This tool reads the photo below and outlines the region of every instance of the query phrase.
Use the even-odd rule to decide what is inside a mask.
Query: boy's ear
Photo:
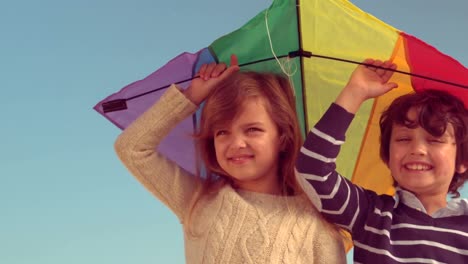
[[[456,172],[460,174],[466,172],[468,168],[465,164],[462,164],[458,166],[456,170]]]

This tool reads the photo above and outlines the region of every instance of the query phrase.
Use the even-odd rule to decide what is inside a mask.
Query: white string
[[[291,77],[297,72],[297,65],[288,57],[284,60],[287,62],[283,64],[279,59],[276,54],[274,50],[270,33],[268,22],[268,13],[270,6],[265,12],[265,21],[266,29],[270,46],[271,51],[274,57],[282,71],[286,76],[288,76],[289,81],[293,89],[293,93],[295,91],[294,86],[294,84]],[[292,66],[294,66],[294,68],[292,71]]]

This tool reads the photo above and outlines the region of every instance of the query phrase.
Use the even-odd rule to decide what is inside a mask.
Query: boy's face
[[[451,181],[454,175],[455,171],[462,173],[467,169],[463,166],[455,168],[457,146],[455,141],[453,125],[449,124],[444,134],[440,137],[434,137],[421,127],[417,127],[412,129],[400,125],[394,124],[390,140],[389,160],[388,165],[391,171],[393,177],[399,186],[418,195],[446,195]],[[415,120],[418,114],[418,110],[412,109],[408,113],[409,120]]]

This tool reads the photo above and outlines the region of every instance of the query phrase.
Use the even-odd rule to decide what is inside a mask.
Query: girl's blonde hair
[[[280,147],[278,172],[282,195],[296,195],[302,193],[294,174],[294,167],[298,152],[302,144],[302,137],[296,112],[294,94],[288,79],[277,74],[253,72],[237,72],[221,83],[208,97],[202,110],[199,128],[194,136],[198,153],[204,166],[203,173],[198,175],[201,184],[193,198],[188,213],[188,226],[190,231],[190,221],[193,210],[200,199],[207,196],[214,195],[226,184],[230,184],[235,187],[231,178],[220,166],[216,158],[214,143],[214,128],[230,123],[238,116],[247,100],[252,99],[263,99],[268,113],[276,125],[280,136]]]

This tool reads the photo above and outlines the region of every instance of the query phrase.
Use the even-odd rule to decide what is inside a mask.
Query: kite
[[[318,120],[344,86],[355,67],[366,58],[391,60],[399,66],[391,81],[399,83],[399,88],[373,100],[369,100],[360,108],[349,130],[346,143],[342,147],[337,163],[337,170],[357,184],[380,194],[393,194],[392,178],[388,169],[380,159],[378,149],[374,147],[379,144],[379,115],[391,101],[402,94],[429,89],[445,90],[462,99],[468,107],[468,69],[454,59],[421,40],[389,25],[345,0],[276,0],[266,9],[257,15],[240,28],[215,40],[210,46],[195,53],[183,53],[143,79],[130,84],[96,104],[94,109],[118,127],[124,129],[155,102],[173,82],[183,88],[189,85],[201,64],[212,62],[228,62],[231,54],[237,54],[242,69],[287,73],[294,87],[296,96],[296,108],[304,135]],[[196,127],[199,116],[198,112],[177,126],[159,147],[159,151],[187,170],[196,173],[198,169],[193,140],[190,136]],[[362,175],[377,175],[368,178]]]

